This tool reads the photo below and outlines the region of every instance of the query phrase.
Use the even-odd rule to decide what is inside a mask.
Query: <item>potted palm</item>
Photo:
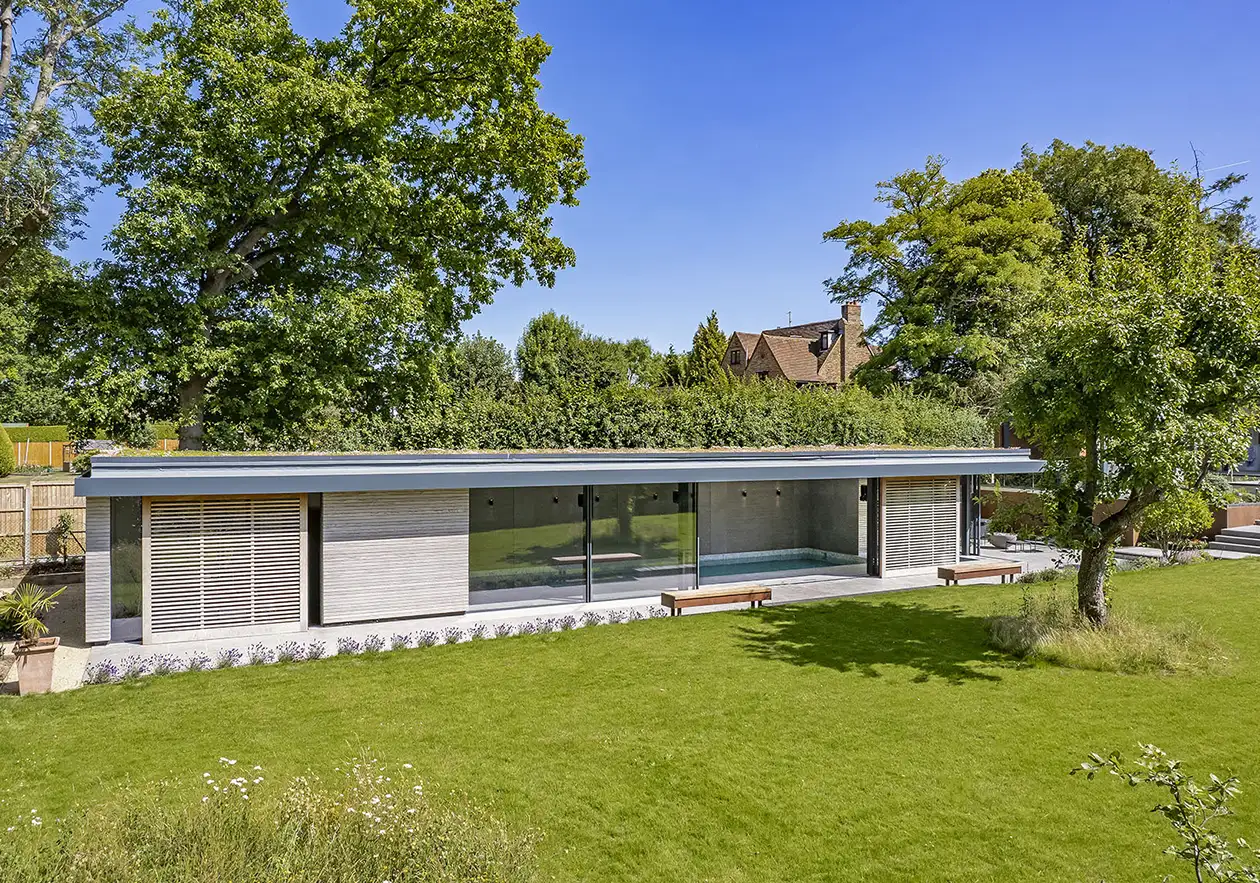
[[[52,683],[54,654],[59,644],[59,638],[48,636],[48,628],[43,619],[56,605],[56,600],[65,590],[65,586],[52,592],[31,583],[23,583],[15,590],[0,600],[0,620],[4,621],[20,635],[13,651],[17,657],[19,694],[50,692]]]

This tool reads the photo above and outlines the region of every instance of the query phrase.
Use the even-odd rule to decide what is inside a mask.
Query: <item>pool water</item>
[[[708,563],[701,562],[700,575],[702,579],[721,577],[815,569],[843,566],[845,562],[831,562],[819,559],[799,558],[768,558]]]

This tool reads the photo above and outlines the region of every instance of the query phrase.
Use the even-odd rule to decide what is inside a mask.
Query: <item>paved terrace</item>
[[[467,630],[481,624],[491,630],[496,626],[564,616],[580,617],[582,613],[637,609],[646,611],[657,605],[658,597],[602,601],[585,604],[558,604],[506,610],[476,610],[460,615],[330,626],[260,637],[191,641],[150,645],[119,643],[87,647],[72,639],[64,641],[57,653],[54,690],[72,689],[80,685],[86,665],[108,660],[116,663],[133,656],[173,655],[186,658],[202,652],[213,660],[220,651],[234,647],[243,651],[253,643],[273,648],[290,641],[303,645],[322,641],[329,656],[335,653],[338,638],[350,637],[361,643],[370,635],[378,635],[388,641],[391,635],[457,628]],[[794,573],[771,579],[741,579],[728,585],[758,584],[773,587],[775,605],[904,590],[939,584],[934,567],[917,569],[882,579],[866,576],[864,563],[828,568],[825,573]],[[67,591],[52,632],[64,635],[82,634],[82,584]],[[1055,550],[1012,552],[985,547],[982,558],[1021,561],[1028,573],[1052,566]],[[16,692],[16,673],[7,646],[0,649],[0,692]],[[688,610],[685,616],[725,610],[743,609],[746,605],[724,605]],[[975,582],[997,584],[997,577]]]

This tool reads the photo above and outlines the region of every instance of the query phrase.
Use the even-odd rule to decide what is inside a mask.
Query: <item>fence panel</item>
[[[32,484],[31,508],[32,556],[36,558],[51,557],[75,557],[84,554],[85,499],[75,496],[73,484],[58,483],[54,484]],[[67,540],[67,546],[63,551],[56,531],[63,513],[69,514],[71,533]]]
[[[25,499],[26,487],[20,486],[0,486],[0,563],[23,562],[25,550]]]
[[[65,459],[69,456],[70,443],[63,441],[27,441],[19,439],[13,440],[16,463],[20,467],[44,467],[61,468]]]
[[[78,557],[84,555],[85,533],[85,499],[75,497],[73,485],[66,483],[46,483],[42,484],[0,486],[0,563],[20,563],[49,558]],[[62,548],[58,530],[63,513],[68,514],[71,531],[66,540],[66,548]]]

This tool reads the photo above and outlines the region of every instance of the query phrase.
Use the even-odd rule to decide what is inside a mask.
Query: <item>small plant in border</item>
[[[262,665],[272,663],[275,659],[275,652],[261,643],[255,643],[248,648],[248,663],[251,665]]]
[[[600,625],[604,623],[604,618],[602,614],[594,611],[588,611],[583,613],[581,619],[583,626],[587,627]]]
[[[215,665],[215,669],[226,669],[235,667],[242,661],[243,655],[241,650],[234,647],[221,649],[216,656]]]
[[[417,648],[430,647],[440,643],[440,636],[435,631],[426,630],[417,634],[416,644]]]
[[[407,649],[413,644],[413,635],[409,633],[405,634],[395,634],[390,637],[390,647],[391,651]]]
[[[189,658],[185,667],[186,671],[193,672],[204,671],[210,669],[212,665],[212,661],[208,655],[202,652],[195,652]]]
[[[514,632],[513,626],[509,623],[499,623],[494,627],[495,636],[499,638],[508,637],[512,636]]]
[[[379,635],[373,634],[366,637],[363,644],[363,652],[369,654],[373,654],[381,652],[385,647],[386,643],[384,638]]]
[[[464,640],[464,631],[457,627],[449,627],[444,630],[443,635],[444,643],[451,644],[459,643]]]
[[[350,636],[342,636],[336,640],[337,655],[354,655],[359,653],[362,649],[358,641],[354,638]]]
[[[482,623],[476,623],[469,630],[469,640],[481,640],[486,639],[490,636],[488,627]]]
[[[327,649],[326,644],[320,641],[313,641],[305,647],[305,660],[314,660],[322,658],[327,655]]]
[[[96,685],[113,683],[119,679],[119,673],[114,663],[110,661],[103,661],[87,667],[84,674],[84,683]]]
[[[122,680],[132,680],[137,679],[149,673],[150,669],[150,662],[148,658],[137,655],[133,655],[125,658],[121,663],[120,676]]]
[[[168,654],[160,654],[150,658],[150,673],[155,676],[161,676],[179,672],[182,668],[181,660],[176,656]]]
[[[276,647],[276,660],[279,662],[291,662],[300,661],[305,658],[305,653],[303,648],[295,642],[291,641],[287,641]]]

